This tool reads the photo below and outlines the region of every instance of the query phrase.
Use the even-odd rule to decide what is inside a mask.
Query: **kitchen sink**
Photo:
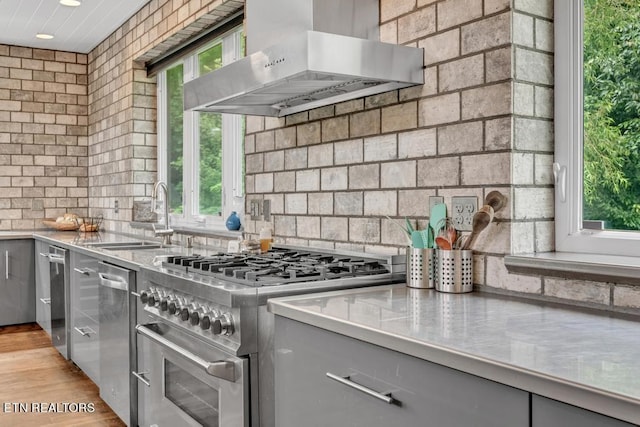
[[[153,249],[157,249],[170,246],[164,245],[164,247],[161,243],[154,241],[128,241],[126,242],[103,242],[89,243],[85,245],[88,246],[108,250],[132,250]]]

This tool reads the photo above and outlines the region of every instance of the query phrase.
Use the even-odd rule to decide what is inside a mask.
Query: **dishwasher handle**
[[[164,347],[172,350],[191,362],[202,368],[207,374],[234,383],[236,380],[235,366],[234,362],[222,360],[210,362],[198,356],[163,337],[159,334],[150,330],[146,325],[137,324],[136,331],[140,334],[154,341]]]
[[[126,291],[128,292],[129,285],[127,281],[122,278],[118,276],[109,275],[105,273],[98,273],[100,286],[103,286],[118,290]]]

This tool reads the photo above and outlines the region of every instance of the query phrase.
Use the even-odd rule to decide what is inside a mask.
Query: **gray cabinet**
[[[319,426],[382,427],[393,425],[407,427],[456,427],[470,425],[477,427],[529,427],[529,394],[523,391],[328,331],[276,316],[275,335],[276,425],[280,427]]]
[[[39,240],[35,240],[35,293],[36,321],[45,332],[50,336],[51,334],[51,318],[50,295],[50,265],[48,256],[49,248],[49,244]]]
[[[35,321],[35,269],[33,240],[29,239],[22,240],[0,240],[0,326],[27,323]]]
[[[71,266],[70,271],[70,358],[98,385],[100,380],[99,333],[98,293],[99,283],[98,270],[99,260],[72,250],[70,257]]]
[[[137,362],[137,356],[135,342],[135,302],[133,294],[136,289],[136,272],[131,270],[104,262],[100,262],[99,269],[99,316],[100,337],[99,342],[100,366],[100,396],[122,420],[130,426],[137,426],[137,380],[131,373],[136,370]]]
[[[591,427],[633,427],[635,425],[599,414],[561,402],[532,394],[532,427],[566,427],[570,426]]]

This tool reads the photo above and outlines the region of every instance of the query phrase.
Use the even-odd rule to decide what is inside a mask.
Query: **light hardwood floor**
[[[73,363],[64,359],[51,344],[51,340],[46,333],[35,324],[0,327],[0,426],[36,427],[47,426],[63,427],[72,426],[126,426],[99,397],[98,387]],[[95,409],[93,413],[88,412],[53,412],[37,413],[31,412],[38,403],[44,403],[43,407],[53,404],[62,411],[65,403],[69,404],[92,403]],[[29,412],[17,412],[19,408],[13,405],[26,402]],[[66,406],[73,410],[73,405]]]

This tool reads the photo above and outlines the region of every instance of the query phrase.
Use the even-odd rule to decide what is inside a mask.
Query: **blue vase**
[[[227,219],[225,224],[227,229],[230,230],[239,230],[241,225],[240,219],[237,214],[236,211],[232,211],[228,218]]]

